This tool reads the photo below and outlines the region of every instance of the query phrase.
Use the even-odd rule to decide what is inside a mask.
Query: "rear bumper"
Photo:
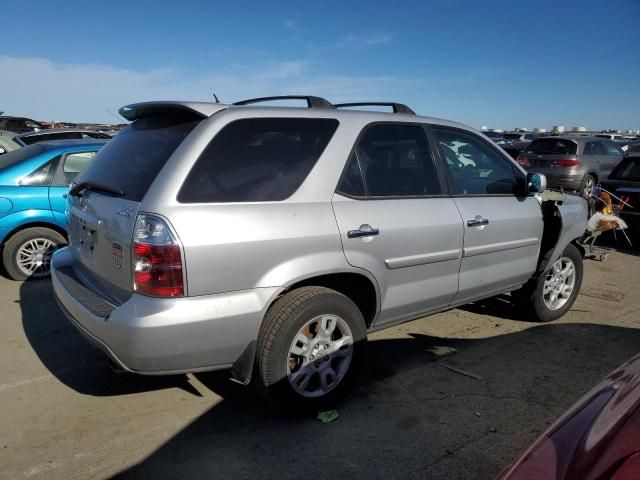
[[[52,260],[51,276],[56,299],[64,313],[85,338],[108,356],[122,369],[136,373],[158,375],[230,368],[240,356],[249,343],[257,338],[260,323],[272,299],[278,292],[277,288],[262,288],[204,296],[168,299],[148,297],[134,293],[123,305],[111,305],[97,293],[82,283],[73,273],[73,259],[66,247],[55,253]]]
[[[547,179],[547,185],[552,188],[563,188],[567,190],[580,190],[584,176],[582,173],[563,173],[558,170],[564,170],[560,168],[532,168],[528,171],[544,174]],[[571,169],[563,169],[567,171]]]

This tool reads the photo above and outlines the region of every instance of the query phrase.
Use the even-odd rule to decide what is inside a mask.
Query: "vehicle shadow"
[[[104,356],[94,349],[75,329],[60,310],[55,300],[50,280],[24,281],[20,288],[20,305],[23,328],[26,336],[33,350],[48,370],[61,382],[80,393],[99,396],[111,396],[176,387],[198,394],[188,382],[186,375],[162,377],[152,377],[116,372],[110,367]]]
[[[367,364],[356,386],[345,400],[335,405],[340,417],[325,425],[315,418],[315,412],[302,416],[277,413],[256,396],[253,390],[229,383],[223,374],[198,374],[199,380],[223,399],[138,464],[120,473],[117,478],[263,478],[296,479],[304,477],[366,479],[387,478],[493,478],[562,413],[613,369],[636,353],[640,339],[640,330],[593,324],[546,324],[519,332],[478,339],[453,339],[414,334],[402,338],[369,341]]]
[[[276,413],[252,389],[229,382],[227,373],[196,374],[198,381],[223,399],[180,431],[148,457],[118,475],[122,478],[264,478],[297,479],[302,477],[367,479],[384,478],[493,478],[566,409],[616,367],[639,351],[640,329],[593,324],[532,324],[526,330],[471,339],[446,338],[416,333],[370,341],[364,369],[347,398],[333,406],[339,413],[338,419],[325,425],[315,418],[316,412],[306,415],[287,414],[287,405]],[[146,377],[114,373],[99,354],[76,332],[57,307],[49,281],[25,282],[21,287],[20,303],[24,331],[38,357],[57,379],[78,392],[89,395],[112,396],[178,387],[199,395],[184,376]],[[470,311],[509,318],[513,312],[506,299],[497,298],[470,305]]]

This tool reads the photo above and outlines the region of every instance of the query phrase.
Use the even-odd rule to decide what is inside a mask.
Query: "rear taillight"
[[[176,297],[184,295],[183,267],[180,248],[174,236],[165,221],[158,217],[145,214],[137,217],[133,243],[134,291],[146,295],[160,297]]]
[[[527,157],[521,154],[519,154],[516,159],[517,163],[518,163],[523,166],[528,167],[530,166],[530,163]]]
[[[552,161],[552,166],[565,167],[572,167],[580,165],[580,161],[576,159],[567,159],[565,160],[556,160]]]

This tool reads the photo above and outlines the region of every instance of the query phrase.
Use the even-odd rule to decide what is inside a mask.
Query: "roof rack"
[[[308,108],[334,108],[333,104],[327,100],[323,98],[315,96],[287,95],[285,96],[278,96],[262,97],[244,100],[233,103],[232,105],[247,105],[257,103],[281,100],[306,100]]]
[[[414,111],[406,105],[400,103],[390,102],[359,102],[357,103],[347,103],[335,104],[334,107],[337,108],[361,107],[366,106],[383,106],[392,107],[393,113],[400,113],[405,114],[416,115]]]

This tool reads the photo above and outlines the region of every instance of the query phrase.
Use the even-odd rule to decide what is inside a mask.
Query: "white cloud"
[[[376,33],[360,34],[350,34],[340,39],[336,42],[336,46],[343,48],[364,48],[372,46],[387,44],[393,40],[393,34],[382,32],[374,32]]]
[[[62,64],[39,58],[25,58],[0,55],[0,110],[7,114],[22,115],[44,120],[87,122],[113,122],[114,118],[105,111],[114,111],[127,103],[152,100],[211,100],[214,91],[223,103],[256,96],[291,94],[308,94],[324,96],[335,102],[346,101],[399,98],[417,84],[415,80],[392,77],[364,76],[319,75],[305,62],[296,60],[267,62],[256,66],[234,65],[218,71],[195,73],[169,68],[138,70],[98,64]]]

